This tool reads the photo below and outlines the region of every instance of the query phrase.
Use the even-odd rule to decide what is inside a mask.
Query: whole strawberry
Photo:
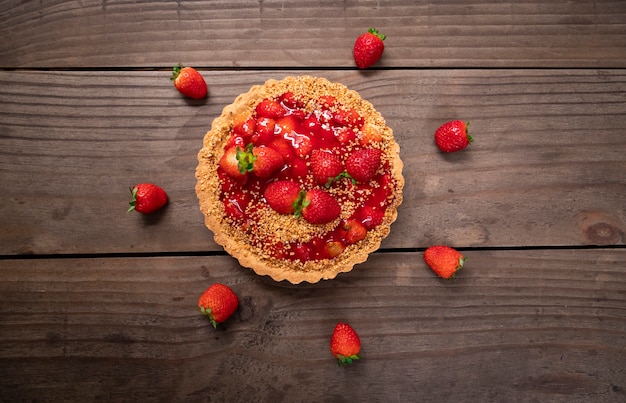
[[[240,164],[240,157],[243,151],[240,147],[234,145],[227,149],[220,159],[219,165],[224,171],[228,175],[232,178],[236,179],[240,179],[245,177],[247,173],[248,169],[252,169],[251,161],[249,167],[246,162]]]
[[[142,183],[136,185],[130,189],[132,197],[132,200],[129,202],[130,206],[128,212],[135,210],[141,213],[148,214],[158,210],[164,206],[167,203],[168,199],[166,192],[158,186],[150,183]]]
[[[242,178],[248,172],[252,172],[260,178],[268,178],[275,172],[284,166],[284,160],[281,154],[274,149],[267,146],[261,146],[255,147],[251,142],[243,150],[237,146],[232,146],[226,150],[219,162],[220,167],[229,175],[233,178]]]
[[[271,208],[281,214],[293,214],[300,199],[301,189],[297,183],[289,180],[281,180],[269,183],[264,191],[264,197]]]
[[[310,162],[311,170],[313,177],[318,184],[323,185],[327,184],[343,172],[343,165],[339,156],[325,150],[319,149],[311,151]]]
[[[239,301],[237,295],[226,285],[219,283],[215,283],[206,289],[200,297],[198,303],[200,311],[209,318],[214,328],[219,324],[225,321],[237,310]]]
[[[204,79],[197,70],[191,67],[186,67],[179,65],[173,68],[173,73],[171,79],[173,81],[176,88],[180,93],[187,97],[194,99],[201,99],[206,97],[208,91],[206,83]]]
[[[354,360],[360,359],[359,354],[361,345],[359,337],[352,327],[345,323],[338,323],[335,328],[331,337],[330,346],[331,352],[338,362],[339,366],[347,364],[351,364]]]
[[[381,159],[382,153],[379,149],[369,148],[355,150],[353,153],[349,155],[346,161],[346,171],[353,179],[361,183],[367,182],[374,177],[381,165]]]
[[[469,135],[467,128],[469,123],[459,120],[455,120],[446,123],[438,128],[435,133],[435,142],[439,149],[444,152],[452,152],[462,150],[468,146],[474,139]]]
[[[458,270],[462,269],[465,259],[460,252],[448,246],[438,245],[436,246],[432,246],[426,249],[424,253],[424,259],[427,265],[441,278],[448,279],[452,278]]]
[[[375,63],[382,55],[384,48],[384,41],[386,37],[385,35],[381,34],[374,28],[370,28],[367,33],[360,35],[355,42],[353,52],[355,63],[360,70],[368,67]]]
[[[274,149],[266,146],[253,147],[252,153],[254,157],[252,172],[260,178],[268,178],[275,172],[284,166],[284,160],[280,153]]]
[[[307,191],[302,201],[302,207],[300,212],[297,208],[296,214],[301,214],[306,221],[312,224],[325,224],[334,220],[340,216],[341,212],[341,208],[337,200],[327,192],[317,188],[310,189],[312,190]]]

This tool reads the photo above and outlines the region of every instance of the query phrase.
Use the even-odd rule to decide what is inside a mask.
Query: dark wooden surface
[[[624,53],[626,11],[622,0],[573,1],[557,0],[546,2],[535,0],[502,1],[450,0],[439,1],[413,0],[300,0],[130,1],[79,1],[52,0],[36,2],[4,1],[0,9],[0,31],[4,40],[0,44],[1,65],[8,67],[26,67],[61,68],[85,66],[110,68],[168,66],[183,61],[192,65],[230,68],[269,66],[307,67],[316,66],[352,67],[354,63],[346,54],[360,32],[373,25],[388,36],[383,67],[559,67],[626,67]]]
[[[262,1],[131,2],[97,1],[4,2],[0,3],[0,233],[0,401],[413,401],[513,401],[614,402],[626,400],[626,141],[626,3],[621,1],[488,2],[366,1]],[[222,251],[204,226],[194,191],[196,156],[211,122],[238,94],[267,79],[299,74],[319,75],[348,85],[374,104],[394,130],[405,166],[406,187],[398,221],[380,249],[365,263],[331,281],[295,286],[255,275]],[[241,309],[216,332],[195,308],[199,294],[214,281],[230,285],[241,298]],[[423,249],[439,242],[460,248],[469,259],[456,281],[439,281],[422,262]],[[363,339],[363,359],[349,368],[337,368],[327,346],[336,322],[349,321]],[[171,202],[163,212],[147,217],[126,213],[129,186],[141,181],[154,181],[167,189]],[[388,35],[384,58],[370,71],[356,71],[350,52],[355,37],[372,25]],[[169,80],[171,66],[179,62],[197,66],[210,84],[210,96],[204,103],[181,99]],[[431,138],[438,125],[455,118],[468,119],[476,142],[461,154],[441,155]]]

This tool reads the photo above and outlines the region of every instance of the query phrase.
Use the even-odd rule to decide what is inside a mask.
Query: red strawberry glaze
[[[241,120],[231,131],[231,138],[226,147],[235,144],[243,148],[252,141],[255,146],[267,146],[277,151],[284,159],[284,166],[268,178],[259,178],[249,171],[244,181],[240,178],[231,178],[219,166],[218,173],[221,185],[220,198],[224,203],[227,216],[231,224],[247,230],[254,244],[266,245],[266,250],[275,258],[302,262],[332,258],[341,253],[346,246],[355,242],[353,234],[348,235],[344,227],[348,219],[358,222],[369,232],[382,223],[384,212],[393,194],[394,180],[389,171],[389,162],[383,158],[381,165],[372,179],[364,183],[356,183],[345,171],[345,161],[354,151],[369,147],[375,148],[377,144],[363,144],[358,139],[364,120],[354,109],[343,108],[333,96],[323,96],[317,100],[301,99],[288,92],[273,98],[266,98],[260,102],[250,118]],[[282,242],[267,238],[261,239],[260,231],[254,230],[256,216],[269,208],[263,196],[266,185],[278,180],[289,180],[297,182],[305,191],[316,187],[330,194],[342,207],[341,217],[316,229],[315,233],[304,241]],[[333,181],[323,184],[315,180],[310,167],[311,152],[319,149],[339,155],[344,166],[344,171]]]

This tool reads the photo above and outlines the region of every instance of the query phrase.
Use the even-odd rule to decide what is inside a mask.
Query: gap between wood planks
[[[205,71],[228,71],[232,72],[243,71],[346,71],[375,71],[379,70],[398,71],[404,70],[408,71],[459,70],[532,70],[540,71],[569,70],[591,71],[596,70],[607,70],[611,71],[624,70],[624,67],[595,67],[591,66],[581,67],[551,67],[541,66],[519,67],[503,66],[495,68],[487,65],[483,66],[420,66],[416,67],[408,66],[396,66],[374,67],[360,70],[352,66],[243,66],[239,67],[223,66],[209,66],[193,65],[194,69]],[[127,72],[158,71],[170,72],[174,66],[159,66],[137,67],[131,66],[117,67],[30,67],[0,67],[0,71],[49,71],[72,72],[96,72],[100,71],[104,72],[127,71]]]
[[[16,255],[0,255],[0,260],[27,260],[50,259],[73,259],[96,258],[126,258],[135,257],[139,258],[148,257],[191,257],[214,256],[229,256],[227,252],[223,251],[185,251],[181,252],[166,252],[114,253],[87,253],[57,254],[38,254]],[[549,250],[611,250],[626,249],[626,245],[560,245],[556,246],[503,246],[481,247],[454,247],[460,251],[526,251]],[[376,250],[373,254],[397,253],[421,253],[425,251],[426,247],[418,248],[388,248]]]

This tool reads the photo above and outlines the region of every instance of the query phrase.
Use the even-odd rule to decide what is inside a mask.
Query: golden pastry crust
[[[369,255],[380,247],[381,241],[390,233],[390,225],[397,219],[397,208],[401,204],[404,181],[402,174],[403,165],[399,155],[399,146],[393,137],[393,132],[386,124],[384,119],[369,102],[361,98],[359,94],[341,84],[331,82],[325,79],[308,76],[287,77],[282,80],[270,80],[262,85],[254,86],[246,93],[239,95],[234,102],[223,109],[222,114],[213,121],[210,131],[204,137],[203,146],[198,155],[196,192],[206,225],[214,234],[215,242],[219,244],[244,267],[250,268],[260,275],[267,275],[276,281],[286,280],[294,284],[304,281],[314,283],[322,279],[333,279],[338,273],[350,271],[355,265],[366,261]],[[312,260],[305,262],[274,258],[263,245],[251,245],[245,229],[234,227],[226,217],[224,206],[220,199],[220,180],[217,173],[219,163],[230,135],[234,118],[243,114],[252,115],[258,103],[265,98],[277,97],[287,92],[291,92],[306,99],[318,100],[321,96],[332,95],[340,103],[357,111],[364,118],[364,125],[374,125],[383,137],[376,147],[381,149],[394,183],[393,195],[386,208],[382,224],[367,232],[366,238],[355,244],[347,246],[343,253],[331,259]],[[323,226],[309,224],[294,216],[281,215],[268,208],[256,214],[257,225],[254,230],[267,231],[268,237],[305,237],[317,231],[324,231]],[[342,217],[348,217],[354,210],[354,206],[342,206]]]

